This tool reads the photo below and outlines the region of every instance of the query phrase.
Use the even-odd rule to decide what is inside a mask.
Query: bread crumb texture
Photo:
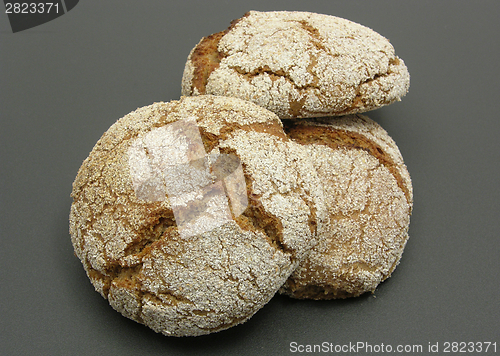
[[[411,180],[399,150],[394,142],[380,126],[365,116],[351,115],[340,118],[309,120],[285,120],[285,130],[290,138],[304,147],[308,152],[323,186],[328,213],[327,219],[318,222],[317,231],[318,243],[305,261],[301,263],[279,292],[296,298],[329,299],[358,296],[368,291],[374,291],[378,284],[389,277],[399,262],[408,238],[408,230],[413,201]]]
[[[407,93],[409,86],[409,73],[402,59],[396,56],[394,49],[388,40],[369,28],[342,18],[306,12],[263,12],[251,11],[240,19],[233,21],[230,27],[224,31],[203,38],[191,52],[186,63],[182,83],[182,95],[210,94],[236,97],[251,101],[274,112],[281,118],[301,118],[351,114],[365,112],[397,101]]]
[[[270,299],[305,258],[315,243],[317,221],[327,219],[322,189],[308,151],[287,137],[277,116],[265,109],[239,99],[206,95],[184,98],[168,103],[158,103],[138,109],[117,121],[100,139],[82,165],[73,184],[70,229],[73,246],[95,288],[114,308],[125,316],[166,335],[179,336],[194,336],[219,331],[246,321]],[[209,192],[193,189],[171,195],[165,193],[185,189],[168,174],[174,172],[167,167],[169,160],[185,165],[185,169],[197,169],[201,176],[188,183],[194,186],[205,181],[215,186],[220,179],[215,165],[206,162],[222,154],[238,158],[234,171],[241,170],[240,175]],[[196,123],[201,141],[189,125],[179,129],[182,134],[167,133],[169,125],[181,122]],[[213,208],[228,195],[231,209],[222,211]],[[229,187],[238,193],[235,200],[230,193],[220,194]],[[178,223],[181,215],[186,228],[182,234]],[[193,209],[190,214],[182,214],[189,203]]]

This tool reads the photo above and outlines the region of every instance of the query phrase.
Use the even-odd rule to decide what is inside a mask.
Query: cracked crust
[[[350,114],[364,112],[398,101],[407,93],[409,86],[409,74],[403,61],[395,55],[394,49],[387,39],[370,29],[350,21],[332,16],[305,12],[263,12],[251,11],[242,18],[233,22],[228,29],[204,38],[191,52],[186,63],[182,83],[182,95],[212,94],[236,97],[251,101],[274,112],[281,118],[300,118]]]
[[[119,120],[103,135],[81,167],[73,184],[70,229],[73,246],[96,290],[121,314],[166,335],[179,336],[194,336],[219,331],[245,321],[267,303],[307,254],[313,244],[316,231],[316,217],[324,213],[319,185],[314,174],[307,174],[312,168],[300,146],[287,138],[277,116],[257,105],[234,98],[197,96],[166,103],[158,103],[138,109]],[[128,156],[133,142],[156,129],[185,118],[195,118],[206,152],[234,154],[240,158],[245,178],[249,203],[242,215],[205,233],[187,237],[179,234],[169,199],[149,201],[139,199],[134,190]]]
[[[307,149],[323,185],[328,212],[327,220],[318,223],[318,243],[307,258],[285,283],[280,292],[296,298],[327,299],[354,297],[369,291],[374,291],[378,284],[389,277],[399,262],[408,238],[408,230],[413,201],[411,180],[398,148],[394,142],[380,126],[365,116],[351,115],[336,119],[298,120],[284,120],[285,130],[290,138]]]

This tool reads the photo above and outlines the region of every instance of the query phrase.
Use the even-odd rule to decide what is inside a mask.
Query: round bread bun
[[[228,29],[203,38],[190,53],[185,66],[182,82],[182,95],[210,94],[236,97],[251,101],[275,113],[281,118],[303,118],[350,114],[368,111],[397,101],[407,93],[409,86],[409,73],[402,59],[397,57],[393,47],[388,40],[372,30],[359,24],[338,17],[306,12],[266,12],[250,11],[243,17],[234,21]]]
[[[179,336],[195,336],[223,330],[245,321],[267,303],[306,256],[315,240],[317,215],[321,214],[322,196],[314,169],[302,147],[287,138],[276,115],[252,103],[235,98],[208,96],[198,96],[165,103],[158,103],[138,109],[117,121],[101,138],[83,163],[73,184],[70,229],[73,246],[95,288],[114,308],[125,316],[166,335]]]
[[[295,298],[328,299],[354,297],[369,291],[374,291],[378,284],[389,277],[399,262],[408,238],[408,231],[413,200],[411,180],[399,150],[386,131],[373,121],[363,115],[350,115],[341,118],[308,120],[284,120],[286,133],[293,140],[307,149],[322,183],[328,212],[327,220],[318,221],[317,235],[318,244],[314,247],[309,256],[297,269],[279,291]]]

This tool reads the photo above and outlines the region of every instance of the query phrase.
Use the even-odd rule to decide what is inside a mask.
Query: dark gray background
[[[499,121],[500,1],[246,1],[180,1],[175,4],[163,1],[80,1],[70,13],[38,27],[12,35],[5,13],[0,14],[0,109],[1,120],[0,243],[0,353],[4,355],[176,355],[205,354],[220,355],[290,354],[290,343],[315,344],[325,341],[339,345],[364,341],[374,344],[423,344],[426,351],[428,343],[460,341],[495,341],[500,354],[499,254],[500,250],[499,182],[500,166]],[[415,201],[408,245],[397,271],[371,295],[340,301],[297,301],[278,295],[246,324],[209,336],[179,339],[162,336],[116,313],[91,286],[78,259],[74,256],[68,231],[71,185],[79,167],[103,132],[116,120],[136,108],[156,102],[178,99],[183,68],[188,53],[201,37],[222,30],[249,10],[302,10],[335,15],[366,25],[388,38],[411,72],[411,89],[403,101],[367,114],[388,131],[400,147],[414,184]]]

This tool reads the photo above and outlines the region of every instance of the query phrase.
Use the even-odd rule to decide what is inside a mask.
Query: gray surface
[[[208,354],[219,355],[290,354],[289,343],[315,344],[327,341],[338,345],[364,341],[374,344],[419,344],[440,343],[441,350],[445,341],[495,341],[500,354],[500,293],[499,272],[500,232],[499,205],[500,145],[499,94],[500,26],[498,21],[499,1],[372,1],[291,1],[205,2],[181,1],[174,5],[159,1],[103,1],[89,0],[80,2],[70,13],[42,26],[12,35],[5,14],[0,14],[0,113],[1,117],[0,266],[0,353],[7,355],[145,355]],[[179,98],[183,65],[190,50],[202,36],[224,29],[230,22],[249,10],[304,10],[341,16],[365,25],[389,38],[411,73],[411,89],[403,101],[368,114],[389,132],[400,148],[413,180],[416,201],[405,255],[392,277],[374,293],[353,300],[317,302],[292,300],[279,295],[245,324],[211,336],[177,339],[165,337],[119,315],[93,289],[72,249],[68,229],[71,184],[79,167],[103,132],[117,119],[140,106]]]

